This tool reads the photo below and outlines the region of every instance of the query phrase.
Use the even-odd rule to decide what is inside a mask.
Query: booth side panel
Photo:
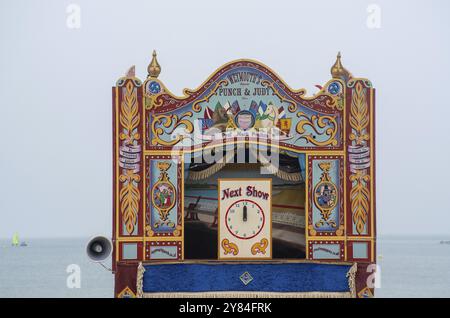
[[[344,189],[344,156],[340,155],[316,155],[308,154],[306,158],[307,169],[306,196],[306,213],[307,259],[326,261],[344,261],[346,252],[345,238]]]
[[[183,260],[184,224],[183,200],[184,182],[184,170],[182,156],[168,152],[153,152],[145,154],[145,193],[144,197],[145,203],[145,244],[144,259],[147,261],[178,261]]]
[[[113,151],[113,199],[113,247],[113,268],[115,275],[115,297],[133,297],[136,293],[136,272],[137,264],[143,260],[144,250],[144,170],[143,151],[144,129],[142,83],[136,78],[127,77],[119,80],[117,86],[113,88]]]
[[[347,84],[347,95],[346,106],[347,124],[346,149],[347,163],[346,172],[347,178],[346,183],[347,209],[346,213],[347,225],[347,261],[358,262],[357,287],[357,297],[373,296],[373,283],[376,259],[375,205],[375,118],[374,114],[375,106],[375,91],[369,81],[365,79],[351,79]]]

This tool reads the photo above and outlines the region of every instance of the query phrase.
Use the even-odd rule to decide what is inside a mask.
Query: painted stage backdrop
[[[238,144],[247,144],[266,149],[270,146],[280,152],[300,153],[305,156],[306,168],[305,187],[306,191],[305,214],[306,259],[311,260],[359,263],[356,278],[356,292],[358,297],[371,296],[374,290],[366,283],[371,272],[366,268],[375,262],[375,124],[374,120],[375,90],[369,80],[354,77],[342,66],[340,54],[331,69],[331,79],[323,85],[317,85],[318,93],[308,97],[304,89],[293,90],[272,70],[259,62],[251,60],[239,60],[223,65],[196,89],[185,89],[182,96],[174,96],[159,78],[161,68],[154,53],[148,68],[148,76],[144,82],[137,78],[133,66],[113,87],[114,208],[113,241],[114,245],[113,266],[115,273],[115,296],[120,297],[133,297],[138,293],[136,273],[139,262],[183,262],[184,226],[184,167],[196,158],[192,155],[213,148],[215,153],[222,153]]]

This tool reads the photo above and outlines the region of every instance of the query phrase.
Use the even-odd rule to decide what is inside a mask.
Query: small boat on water
[[[17,233],[16,232],[13,236],[12,241],[12,246],[19,246],[19,238]]]
[[[25,247],[29,245],[24,241],[20,242],[19,238],[18,233],[16,233],[13,235],[12,242],[12,246],[15,247]]]

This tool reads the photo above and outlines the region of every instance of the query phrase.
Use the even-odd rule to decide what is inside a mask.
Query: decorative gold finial
[[[338,52],[337,58],[335,63],[334,64],[331,69],[331,74],[333,78],[337,78],[342,79],[346,81],[352,77],[351,73],[343,67],[341,60],[341,54],[342,53]]]
[[[148,71],[148,77],[150,77],[157,78],[159,75],[161,71],[161,68],[157,60],[157,55],[155,50],[154,50],[152,55],[153,55],[152,59],[147,69]]]

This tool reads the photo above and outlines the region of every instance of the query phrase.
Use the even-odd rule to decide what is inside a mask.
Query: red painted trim
[[[332,239],[327,241],[318,240],[308,241],[308,248],[309,254],[306,258],[311,260],[320,261],[343,261],[345,256],[345,248],[344,241],[333,241]],[[334,258],[322,259],[314,259],[313,256],[313,244],[333,245],[338,244],[339,244],[339,259]]]
[[[130,241],[128,242],[120,242],[119,245],[119,261],[123,262],[134,263],[135,263],[142,260],[143,248],[143,242],[135,241]],[[137,246],[137,258],[135,259],[123,259],[122,255],[123,251],[123,245],[126,244],[136,244]]]
[[[191,103],[196,100],[209,89],[221,77],[237,68],[244,67],[256,69],[272,79],[273,83],[278,86],[280,90],[284,91],[291,99],[313,110],[329,114],[338,114],[341,112],[336,109],[331,109],[325,106],[327,102],[332,102],[332,98],[327,95],[320,95],[311,100],[305,99],[303,97],[304,93],[290,90],[283,82],[280,77],[265,66],[256,61],[248,60],[239,60],[223,66],[213,72],[211,78],[195,91],[188,91],[188,97],[175,97],[165,93],[163,93],[156,98],[156,104],[162,105],[155,110],[155,114],[164,113],[181,108]]]
[[[112,257],[112,271],[115,272],[117,268],[116,259],[116,226],[116,177],[117,179],[116,170],[116,142],[115,144],[116,136],[116,123],[115,119],[116,113],[116,88],[112,86],[112,127],[113,125],[112,134],[112,150],[113,148],[112,156],[112,162],[113,160],[112,169],[112,212],[112,242],[113,246]]]
[[[372,139],[373,143],[372,150],[373,162],[372,160],[373,168],[373,188],[371,189],[373,192],[373,212],[372,210],[373,218],[373,232],[372,234],[374,238],[374,242],[373,251],[374,259],[371,260],[376,263],[376,237],[377,233],[376,212],[377,211],[376,206],[376,168],[376,106],[375,108],[376,102],[376,90],[372,87],[371,92],[373,104],[373,115],[371,124],[373,125],[373,134]]]
[[[136,262],[132,263],[126,262],[118,262],[117,267],[117,271],[115,275],[114,293],[114,297],[117,297],[120,292],[124,289],[128,287],[132,292],[136,294],[136,290],[137,284],[136,285],[137,272],[137,268],[138,264]]]
[[[139,203],[139,209],[137,215],[137,229],[136,234],[130,235],[122,231],[123,224],[121,219],[116,220],[119,224],[119,233],[116,233],[116,239],[120,237],[135,238],[142,237],[144,233],[144,225],[142,221],[143,217],[144,200],[143,199],[144,190],[143,186],[144,174],[144,165],[143,161],[144,143],[145,138],[144,138],[143,134],[145,122],[145,118],[142,117],[144,113],[143,96],[143,86],[137,87],[133,81],[133,86],[136,88],[136,92],[138,111],[140,118],[141,116],[139,126],[137,127],[137,131],[139,134],[139,144],[142,148],[141,147],[141,151],[140,170],[138,174],[140,177],[140,181],[138,187],[138,189],[141,195]],[[116,107],[116,111],[120,113],[120,107],[123,96],[122,88],[126,87],[127,83],[134,80],[130,79],[126,79],[122,86],[118,87],[118,99],[119,103]],[[119,158],[114,158],[114,165],[118,165]],[[120,191],[122,185],[120,182],[118,191]],[[121,169],[123,169],[119,167],[119,175]],[[115,184],[116,179],[112,180]],[[120,119],[119,121],[119,129],[120,127]],[[120,132],[114,132],[117,134]],[[114,176],[117,178],[120,176]],[[118,150],[114,150],[115,152]]]
[[[346,143],[347,149],[345,149],[346,157],[346,177],[345,181],[346,193],[346,207],[347,211],[345,211],[346,215],[346,235],[353,235],[353,226],[351,204],[350,195],[351,187],[352,183],[350,181],[350,177],[351,173],[349,168],[350,166],[348,148],[348,144],[350,143],[349,136],[351,132],[351,127],[349,121],[350,115],[351,117],[350,109],[352,97],[352,92],[353,92],[352,88],[345,87],[347,91],[346,94],[346,119],[345,126],[346,136],[344,136]]]
[[[348,148],[345,150],[347,158],[347,166],[345,167],[347,174],[347,178],[345,181],[346,190],[347,198],[346,196],[347,204],[347,236],[357,236],[363,238],[375,236],[375,233],[372,233],[372,225],[371,214],[373,214],[374,230],[375,228],[375,204],[372,212],[371,205],[372,203],[370,198],[369,205],[368,217],[366,225],[367,233],[365,234],[358,234],[357,232],[353,232],[353,226],[350,193],[353,185],[349,179],[351,174]],[[350,107],[352,100],[353,88],[347,88],[347,97],[346,106],[348,104],[346,116],[347,120],[346,125],[346,131],[347,137],[345,135],[347,147],[351,142],[349,138],[351,132],[350,119]],[[369,124],[368,129],[374,128],[374,132],[373,136],[369,133],[370,138],[368,141],[367,146],[371,148],[370,150],[369,157],[371,160],[373,157],[373,165],[375,162],[375,118],[369,117]],[[364,89],[366,90],[368,107],[370,112],[370,104],[372,96],[372,89],[365,86],[364,82],[362,82]],[[371,173],[371,167],[367,168],[370,178],[374,180],[374,188],[375,186],[375,166],[373,172],[373,176]],[[370,193],[375,190],[371,186],[371,182],[368,183],[367,188]],[[375,191],[374,193],[374,202],[375,200]]]
[[[145,247],[145,260],[148,260],[153,262],[164,261],[177,261],[181,260],[182,256],[182,249],[183,251],[182,241],[149,241],[151,242],[146,242]],[[150,247],[153,246],[163,246],[161,247],[168,246],[177,246],[177,259],[165,258],[155,259],[151,259],[150,256]]]
[[[145,117],[145,108],[143,102],[143,86],[139,86],[141,87],[136,87],[137,91],[138,107],[138,114],[141,116],[139,128],[139,135],[140,133],[139,143],[141,147],[141,152],[140,169],[139,173],[140,177],[139,190],[141,196],[140,201],[140,208],[138,212],[138,217],[137,221],[138,227],[138,231],[137,236],[144,236],[144,228],[145,226],[143,221],[145,212],[144,199],[145,191],[144,187],[145,169],[144,155],[145,143],[145,138],[144,133],[146,121],[144,115]],[[142,250],[139,255],[139,259],[142,260],[143,258]]]
[[[371,256],[372,250],[371,241],[369,240],[354,240],[350,241],[347,241],[347,257],[348,261],[362,262],[367,263],[367,262],[371,262]],[[354,258],[353,255],[353,243],[367,243],[368,247],[367,254],[367,258]]]

